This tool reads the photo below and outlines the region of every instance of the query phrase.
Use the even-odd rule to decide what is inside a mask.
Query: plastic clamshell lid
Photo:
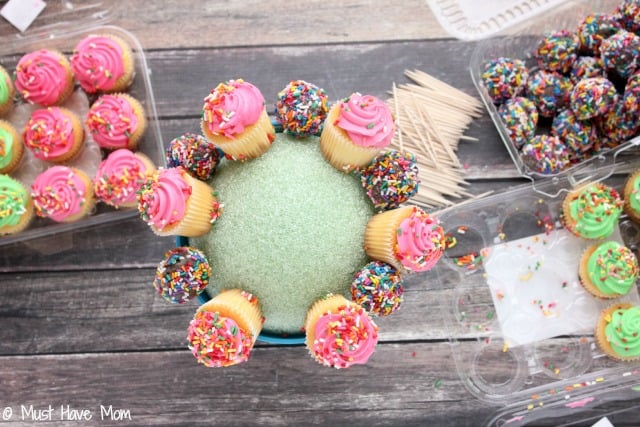
[[[25,33],[20,33],[6,20],[0,18],[0,33],[9,35],[0,38],[0,64],[11,73],[18,61],[24,53],[44,48],[59,50],[65,54],[69,54],[80,39],[88,35],[96,34],[113,35],[122,39],[131,46],[134,58],[134,80],[127,92],[141,103],[145,113],[148,125],[146,132],[138,144],[138,150],[150,158],[157,167],[165,164],[162,137],[158,121],[153,89],[151,84],[150,71],[143,48],[135,35],[120,27],[108,25],[110,14],[103,9],[100,2],[87,3],[68,1],[62,2],[48,2],[47,6]],[[68,223],[56,223],[47,219],[36,218],[27,229],[19,233],[0,237],[0,246],[99,225],[114,221],[138,216],[136,208],[116,209],[97,202],[94,212],[80,220]],[[44,162],[33,161],[33,156],[26,156],[32,161],[26,165],[30,170],[21,170],[25,165],[25,160],[15,174],[28,188],[37,171],[48,167]],[[80,162],[91,179],[97,167],[96,161]],[[46,252],[57,242],[43,241],[45,247],[38,247],[37,251]],[[77,87],[76,93],[82,91]]]

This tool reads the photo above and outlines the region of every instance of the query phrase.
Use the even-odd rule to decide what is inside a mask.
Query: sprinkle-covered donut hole
[[[223,161],[209,182],[224,205],[224,211],[209,233],[201,237],[190,239],[190,243],[205,253],[212,267],[212,274],[207,293],[213,297],[222,289],[240,288],[258,297],[265,319],[263,331],[273,334],[291,335],[300,334],[308,308],[316,301],[329,293],[340,294],[350,298],[350,287],[354,273],[369,261],[364,250],[364,231],[369,220],[375,211],[356,174],[346,174],[334,168],[322,156],[317,137],[311,136],[303,140],[279,132],[271,147],[258,158],[243,162]]]

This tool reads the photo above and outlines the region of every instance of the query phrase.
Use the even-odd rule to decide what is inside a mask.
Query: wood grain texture
[[[33,420],[19,418],[22,406],[55,409],[52,425],[79,425],[59,420],[60,405],[91,410],[94,419],[82,425],[339,425],[483,426],[500,407],[491,406],[467,392],[456,370],[452,351],[470,359],[485,341],[476,339],[476,325],[497,326],[482,308],[492,305],[490,295],[473,281],[482,281],[480,275],[464,276],[466,288],[441,290],[433,273],[413,277],[406,282],[406,297],[400,312],[379,321],[381,342],[367,365],[339,371],[320,366],[311,359],[303,346],[257,345],[248,364],[221,370],[199,367],[186,349],[185,330],[198,303],[172,307],[155,294],[151,285],[156,265],[175,240],[155,236],[143,222],[135,218],[0,248],[0,409],[12,408],[15,416],[8,425],[34,425]],[[405,69],[421,69],[475,97],[476,92],[469,75],[469,59],[477,44],[453,40],[439,27],[425,0],[408,0],[403,3],[347,0],[309,1],[295,7],[289,2],[179,0],[134,2],[103,1],[99,7],[110,10],[110,22],[134,33],[146,49],[164,143],[187,131],[198,132],[202,98],[221,80],[242,77],[260,87],[271,110],[276,93],[292,79],[306,79],[324,88],[333,101],[357,91],[387,98],[393,83],[406,83]],[[525,183],[517,174],[487,114],[473,122],[467,134],[479,140],[461,143],[458,154],[466,168],[469,191],[478,194]],[[617,427],[638,425],[640,397],[630,401],[602,402],[602,408],[586,408],[591,420],[576,423],[588,427],[608,411],[620,412],[611,418]],[[91,2],[48,2],[48,14],[39,18],[39,23],[59,27],[63,11],[83,24],[82,11]],[[128,411],[131,420],[112,421],[100,419],[100,405]],[[477,309],[462,322],[451,317],[460,301],[472,301]],[[487,377],[504,378],[504,365],[489,360],[480,368]],[[532,425],[553,426],[576,422],[578,412],[562,419],[537,419]],[[524,387],[548,384],[553,379],[532,371]],[[14,29],[1,21],[0,36],[16,33]],[[529,415],[528,405],[519,403],[512,410]],[[594,367],[608,367],[608,360],[599,359]],[[461,339],[452,349],[449,336]],[[625,398],[635,397],[629,390]]]

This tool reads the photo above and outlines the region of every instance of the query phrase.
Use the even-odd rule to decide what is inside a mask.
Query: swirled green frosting
[[[26,204],[28,199],[28,195],[24,187],[17,181],[7,175],[0,175],[0,231],[5,227],[9,227],[17,225],[21,217],[26,212]]]
[[[12,133],[1,127],[0,128],[0,168],[4,168],[10,164],[13,157],[13,151],[15,142]]]
[[[615,189],[599,183],[594,183],[582,189],[577,197],[570,201],[569,208],[569,212],[570,216],[576,223],[574,227],[575,232],[585,238],[596,239],[609,236],[617,225],[620,214],[622,210],[622,200],[619,194]]]
[[[640,307],[635,306],[630,308],[621,308],[614,311],[611,315],[605,328],[605,332],[606,338],[615,353],[623,357],[633,357],[640,356]]]
[[[4,104],[9,98],[11,91],[10,92],[10,87],[8,86],[10,83],[6,77],[1,73],[0,74],[0,104]]]
[[[587,262],[587,269],[590,280],[600,291],[608,295],[619,295],[626,294],[635,283],[638,276],[638,262],[636,257],[630,249],[620,243],[613,241],[609,241],[603,243],[598,246],[589,258]]]
[[[633,211],[640,212],[640,175],[633,177],[632,186],[632,190],[628,200],[629,204]]]

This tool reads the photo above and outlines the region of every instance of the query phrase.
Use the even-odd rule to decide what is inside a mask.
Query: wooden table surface
[[[37,425],[36,416],[57,425],[407,425],[477,426],[486,424],[499,408],[477,399],[465,389],[453,363],[448,330],[438,322],[440,297],[436,289],[409,293],[403,310],[380,322],[380,342],[368,365],[342,370],[327,369],[311,361],[304,347],[257,344],[249,363],[227,369],[207,369],[197,364],[186,347],[185,332],[197,303],[171,307],[154,293],[151,286],[157,264],[175,240],[156,237],[140,219],[131,219],[0,247],[0,418],[11,425]],[[202,97],[219,81],[240,77],[257,85],[269,100],[292,79],[304,79],[325,88],[332,101],[356,91],[385,98],[394,83],[406,83],[405,69],[419,69],[475,96],[467,65],[476,43],[454,40],[443,31],[424,0],[407,0],[400,3],[353,0],[313,0],[294,5],[287,1],[171,1],[149,0],[142,2],[101,1],[113,24],[132,32],[142,42],[151,71],[159,122],[165,142],[187,131],[198,132]],[[468,190],[477,194],[522,183],[487,114],[473,122],[467,134],[480,140],[461,143],[458,156],[467,167]],[[640,410],[623,411],[640,403],[638,398],[629,402],[606,404],[602,409],[623,412],[610,418],[616,426],[640,424]],[[92,416],[91,421],[59,421],[65,409],[79,410],[68,414]],[[538,420],[536,425],[554,425],[579,419],[575,415],[561,420]],[[64,6],[66,2],[49,2],[49,10]],[[50,23],[57,19],[44,16],[35,22]],[[3,36],[14,32],[7,26],[2,27]]]

